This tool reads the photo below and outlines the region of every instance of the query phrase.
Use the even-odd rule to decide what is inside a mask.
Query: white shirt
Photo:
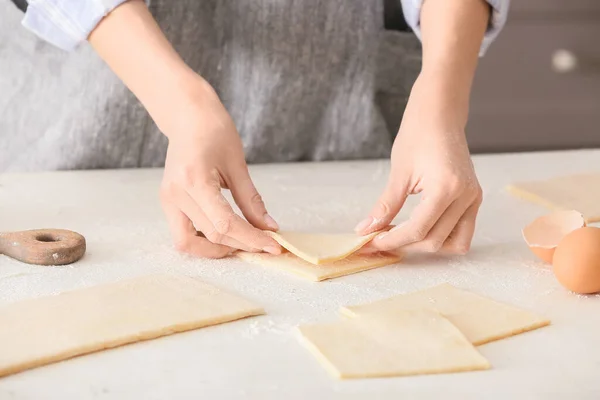
[[[29,0],[27,11],[23,20],[23,25],[41,38],[64,50],[71,50],[77,47],[80,43],[85,41],[91,32],[103,18],[115,8],[127,0]],[[481,46],[480,55],[483,55],[492,42],[496,37],[506,22],[510,0],[486,0],[492,8],[492,13],[489,26]],[[424,0],[401,0],[405,19],[414,32],[420,39],[420,11]]]

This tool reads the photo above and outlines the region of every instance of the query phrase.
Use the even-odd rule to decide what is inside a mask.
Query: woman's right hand
[[[178,251],[202,257],[217,258],[224,257],[236,249],[255,252],[263,251],[274,254],[281,254],[281,246],[261,230],[278,230],[278,225],[268,213],[261,197],[251,180],[245,160],[242,144],[234,123],[211,86],[198,75],[186,89],[186,100],[159,117],[159,127],[169,137],[169,142],[161,191],[161,201]],[[233,198],[247,220],[236,214],[221,191],[224,187],[231,190]]]

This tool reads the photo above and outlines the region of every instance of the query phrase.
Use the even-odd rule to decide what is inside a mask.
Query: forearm
[[[466,124],[470,91],[477,64],[479,51],[490,18],[490,6],[483,0],[426,0],[422,6],[420,22],[423,46],[423,62],[421,74],[419,80],[427,82],[428,91],[434,103],[432,108],[445,115],[453,113],[457,124],[462,125]]]
[[[184,62],[169,43],[142,0],[131,0],[118,7],[105,17],[92,32],[87,40],[101,57],[139,99],[162,130],[171,130],[167,126],[160,126],[163,121],[173,120],[167,114],[184,106],[185,94],[190,91],[190,83],[201,80]]]

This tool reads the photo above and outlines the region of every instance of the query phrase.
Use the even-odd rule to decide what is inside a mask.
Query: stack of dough
[[[380,231],[364,236],[359,236],[355,234],[319,234],[296,232],[265,232],[271,236],[283,247],[289,251],[280,255],[273,255],[265,253],[256,253],[240,252],[236,253],[238,257],[246,261],[284,270],[314,281],[320,281],[339,277],[363,271],[396,263],[401,260],[401,256],[397,254],[357,254],[356,252],[375,237]]]
[[[329,371],[339,378],[366,378],[470,371],[488,369],[490,365],[474,346],[511,336],[548,325],[550,321],[533,313],[462,290],[446,284],[425,290],[393,297],[368,304],[344,307],[341,311],[346,318],[338,322],[300,326],[299,330],[304,341]]]

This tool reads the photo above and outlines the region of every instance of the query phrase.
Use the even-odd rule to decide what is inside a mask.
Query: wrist
[[[220,111],[215,109],[215,105],[220,105],[220,100],[215,91],[209,83],[199,75],[190,70],[189,73],[176,77],[165,93],[151,106],[144,103],[150,115],[162,133],[170,139],[183,135],[194,130],[203,123],[202,119],[203,111],[208,109],[211,116],[217,117]]]
[[[468,118],[470,88],[460,84],[453,80],[445,74],[432,74],[422,72],[415,82],[411,91],[409,106],[411,101],[419,104],[420,112],[425,120],[434,125],[443,127],[447,130],[463,132],[465,128]]]

